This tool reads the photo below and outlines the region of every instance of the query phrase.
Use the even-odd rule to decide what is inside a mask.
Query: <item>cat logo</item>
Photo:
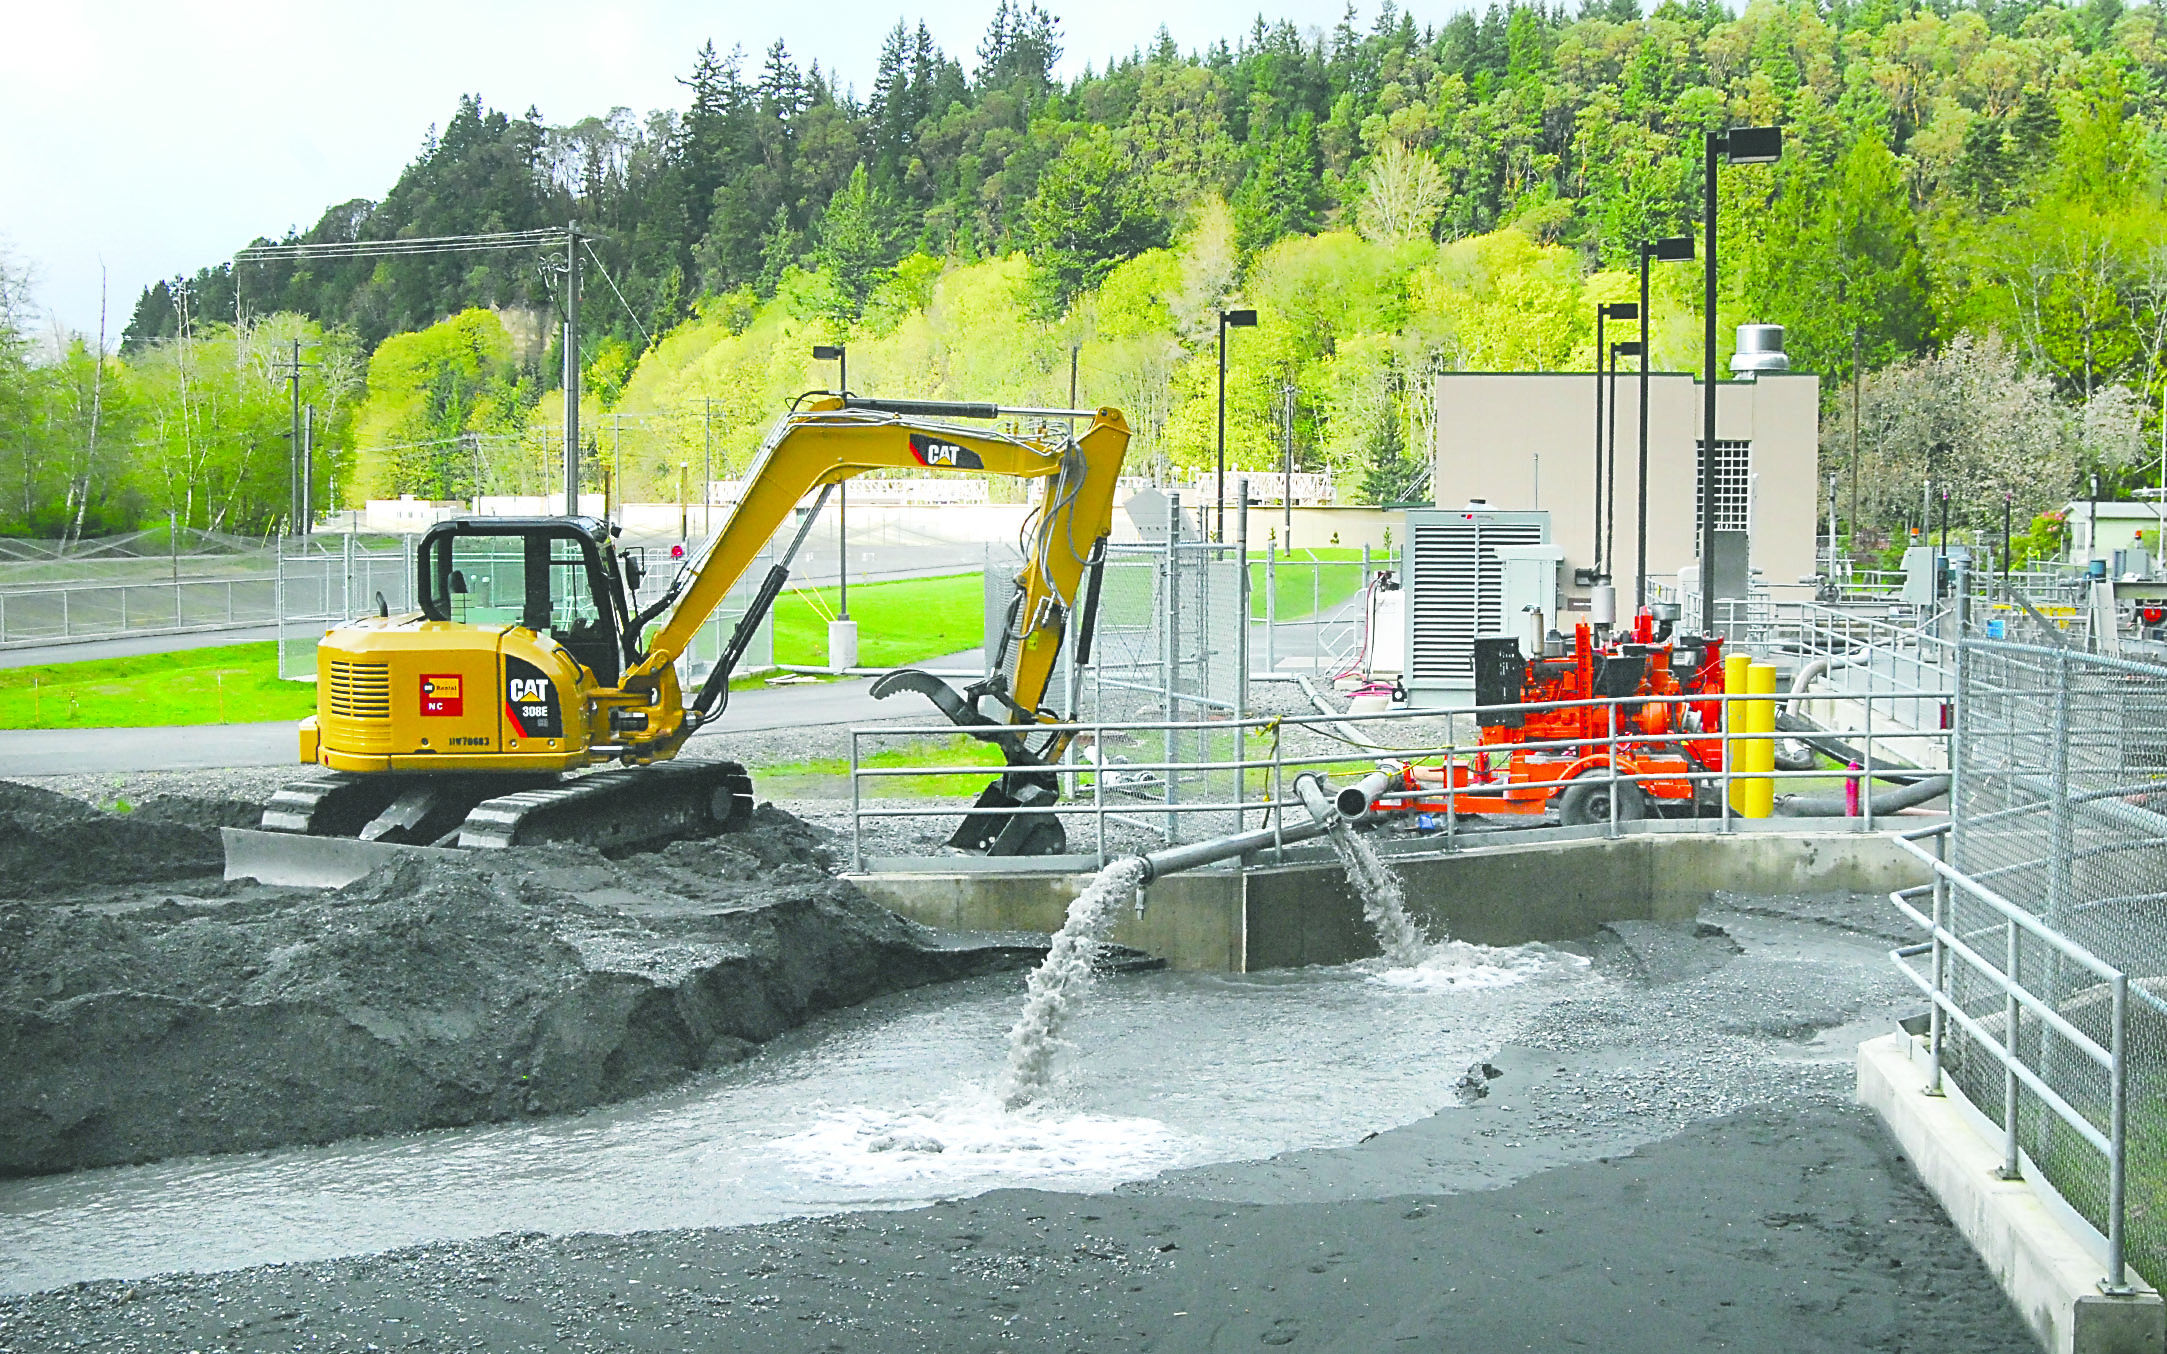
[[[507,656],[505,660],[505,715],[512,737],[524,738],[556,739],[564,736],[562,719],[555,685],[541,669],[523,659]]]
[[[933,468],[971,470],[984,469],[983,461],[977,453],[965,447],[921,434],[912,433],[909,440],[914,455],[920,464]]]
[[[459,717],[463,715],[462,677],[456,674],[430,674],[420,678],[420,714],[431,717]]]

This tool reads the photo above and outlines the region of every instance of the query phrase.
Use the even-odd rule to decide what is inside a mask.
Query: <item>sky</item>
[[[782,6],[550,0],[263,4],[196,0],[84,0],[14,9],[0,56],[0,159],[0,251],[31,272],[36,302],[62,327],[89,335],[98,332],[102,287],[109,340],[115,344],[144,285],[221,260],[254,237],[312,225],[328,205],[382,195],[463,92],[517,116],[532,105],[552,124],[625,106],[639,112],[683,105],[679,84],[703,40],[756,56],[780,36],[802,68],[814,60],[865,94],[883,36],[899,17],[926,21],[940,46],[970,66],[995,0],[939,0],[914,13],[889,0],[839,0]],[[1256,0],[1193,0],[1179,7],[1134,0],[1047,5],[1063,23],[1065,76],[1148,42],[1163,21],[1184,51],[1245,32],[1258,11]],[[1268,13],[1310,29],[1338,22],[1343,0],[1279,0]]]

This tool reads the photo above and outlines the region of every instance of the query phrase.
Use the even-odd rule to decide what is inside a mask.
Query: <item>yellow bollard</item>
[[[1734,652],[1725,657],[1723,667],[1726,698],[1723,710],[1723,727],[1732,737],[1723,750],[1727,768],[1732,777],[1729,789],[1729,809],[1743,815],[1745,811],[1744,782],[1738,779],[1739,774],[1751,769],[1746,760],[1747,744],[1737,736],[1750,730],[1749,705],[1729,698],[1747,694],[1750,656]]]
[[[1746,728],[1758,735],[1747,744],[1748,751],[1741,759],[1746,768],[1758,774],[1749,779],[1740,812],[1746,818],[1769,818],[1773,810],[1774,781],[1770,774],[1774,769],[1775,701],[1759,700],[1748,704],[1744,720]],[[1777,670],[1772,664],[1752,663],[1747,673],[1747,692],[1757,696],[1773,696],[1776,690]]]

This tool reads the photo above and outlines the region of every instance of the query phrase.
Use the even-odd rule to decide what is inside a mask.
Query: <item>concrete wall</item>
[[[1553,539],[1567,551],[1562,577],[1570,596],[1585,597],[1586,589],[1569,587],[1573,568],[1593,566],[1596,552],[1594,513],[1595,375],[1565,373],[1447,373],[1436,380],[1437,428],[1433,493],[1439,507],[1455,508],[1476,497],[1499,509],[1545,509],[1551,512]],[[1718,385],[1717,439],[1750,441],[1754,494],[1751,511],[1753,564],[1771,587],[1789,588],[1814,572],[1818,525],[1818,376],[1790,374]],[[1701,383],[1688,374],[1664,373],[1649,377],[1648,576],[1670,583],[1696,558],[1696,451],[1701,415]],[[1623,600],[1630,601],[1637,550],[1638,381],[1621,372],[1617,385],[1616,480],[1605,466],[1605,500],[1615,505],[1612,573]]]
[[[1497,946],[1583,937],[1613,919],[1692,919],[1716,890],[1755,894],[1893,890],[1925,881],[1919,865],[1884,833],[1777,831],[1667,831],[1661,825],[1616,839],[1583,836],[1443,852],[1394,854],[1412,913],[1434,933]],[[1161,879],[1147,888],[1145,914],[1124,913],[1111,937],[1188,970],[1239,971],[1346,962],[1378,953],[1373,936],[1337,864],[1326,857],[1247,871],[1202,871]],[[877,902],[928,925],[953,929],[1055,931],[1089,875],[973,873],[893,873],[852,877]]]

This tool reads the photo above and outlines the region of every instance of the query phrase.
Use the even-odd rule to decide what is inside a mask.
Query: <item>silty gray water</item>
[[[1009,1035],[1010,1050],[1002,1101],[1011,1110],[1023,1108],[1043,1096],[1051,1078],[1063,1024],[1081,1002],[1091,983],[1093,961],[1119,908],[1145,880],[1146,862],[1136,857],[1122,857],[1107,864],[1069,905],[1062,930],[1055,937],[1043,962],[1029,975],[1025,1008]]]
[[[1497,951],[1446,943],[1409,969],[1383,962],[1243,975],[1149,973],[1102,979],[1088,1008],[1068,1013],[1073,1047],[1049,1093],[1025,1113],[1006,1111],[999,1099],[1018,982],[1002,974],[908,992],[825,1017],[684,1088],[582,1115],[0,1182],[0,1289],[24,1292],[81,1280],[314,1258],[509,1231],[600,1232],[735,1224],[872,1207],[905,1207],[1012,1186],[1099,1191],[1170,1169],[1340,1144],[1458,1106],[1451,1086],[1469,1064],[1517,1038],[1541,1011],[1600,982],[1575,956],[1536,948]]]
[[[1093,960],[1122,905],[1144,881],[1148,865],[1137,857],[1125,857],[1110,862],[1072,902],[1045,959],[1029,977],[1025,1008],[1010,1033],[1010,1056],[1001,1100],[1011,1110],[1024,1108],[1045,1095],[1062,1042],[1060,1030],[1090,988]],[[1421,964],[1431,949],[1429,940],[1407,915],[1404,890],[1395,871],[1346,822],[1335,822],[1328,832],[1332,844],[1389,964],[1408,969]]]
[[[1404,890],[1397,874],[1350,824],[1336,821],[1328,831],[1329,839],[1388,960],[1401,967],[1420,964],[1431,943],[1407,915]]]

